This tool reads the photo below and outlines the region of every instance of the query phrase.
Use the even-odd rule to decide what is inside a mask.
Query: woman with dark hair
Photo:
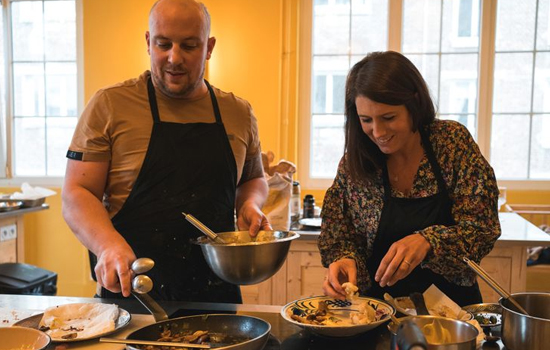
[[[408,295],[413,292],[424,292],[432,283],[461,306],[482,302],[475,274],[461,259],[466,257],[479,263],[491,250],[500,233],[497,204],[498,189],[494,173],[467,129],[458,122],[436,119],[435,109],[426,84],[416,67],[401,53],[388,51],[371,53],[352,68],[348,76],[346,87],[345,153],[339,165],[337,175],[323,202],[322,228],[318,243],[324,266],[329,268],[323,287],[325,294],[342,299],[347,296],[341,284],[347,282],[358,285],[361,294],[381,298],[385,292],[395,297]]]

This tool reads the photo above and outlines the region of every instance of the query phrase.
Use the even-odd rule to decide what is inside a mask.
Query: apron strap
[[[209,91],[216,120],[217,123],[220,124],[222,123],[220,110],[219,107],[218,103],[213,90],[211,86],[207,80],[204,80]]]
[[[427,127],[425,131],[420,127],[419,130],[427,157],[431,165],[438,184],[438,188],[440,192],[445,193],[448,198],[448,193],[446,184],[443,178],[441,169],[438,163],[434,153],[432,145],[429,139],[429,131]]]
[[[159,123],[160,121],[159,112],[156,97],[155,90],[153,85],[151,76],[149,76],[147,83],[148,95],[149,103],[154,123]]]

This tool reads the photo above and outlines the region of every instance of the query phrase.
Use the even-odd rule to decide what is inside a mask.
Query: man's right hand
[[[99,285],[114,293],[118,293],[122,292],[123,296],[127,297],[131,295],[132,287],[131,282],[134,274],[130,267],[137,258],[129,246],[122,248],[109,248],[101,252],[98,256],[98,260],[94,270],[96,275],[97,281]]]

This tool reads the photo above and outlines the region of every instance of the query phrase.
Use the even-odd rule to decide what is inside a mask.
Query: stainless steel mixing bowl
[[[410,320],[417,325],[420,330],[425,336],[428,343],[428,350],[476,350],[476,339],[479,333],[475,326],[463,321],[435,316],[408,316],[398,319],[401,321]],[[396,337],[398,326],[392,322],[387,326],[392,335],[392,342],[391,349],[396,349]]]
[[[216,233],[226,244],[213,243],[208,237],[199,237],[194,243],[200,245],[205,258],[210,267],[218,277],[227,282],[239,285],[257,284],[273,276],[282,266],[287,256],[292,241],[300,236],[296,233],[291,231],[260,231],[256,237],[252,238],[248,231],[236,231]]]

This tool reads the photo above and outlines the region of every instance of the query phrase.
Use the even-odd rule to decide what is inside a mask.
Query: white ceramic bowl
[[[11,327],[0,328],[0,350],[38,350],[45,349],[50,344],[51,340],[47,334],[38,330],[24,327],[13,326]]]
[[[285,320],[319,335],[337,337],[345,337],[352,336],[369,331],[387,322],[390,318],[390,314],[395,314],[394,308],[390,305],[378,299],[367,297],[356,297],[353,302],[338,300],[324,295],[296,300],[287,304],[281,309],[281,315]],[[291,318],[292,314],[296,312],[306,314],[314,313],[317,309],[320,301],[327,303],[329,312],[334,316],[344,321],[348,321],[351,310],[356,310],[362,302],[367,302],[376,310],[381,309],[385,311],[387,315],[380,320],[366,324],[353,325],[348,323],[340,325],[315,325],[302,323]]]

